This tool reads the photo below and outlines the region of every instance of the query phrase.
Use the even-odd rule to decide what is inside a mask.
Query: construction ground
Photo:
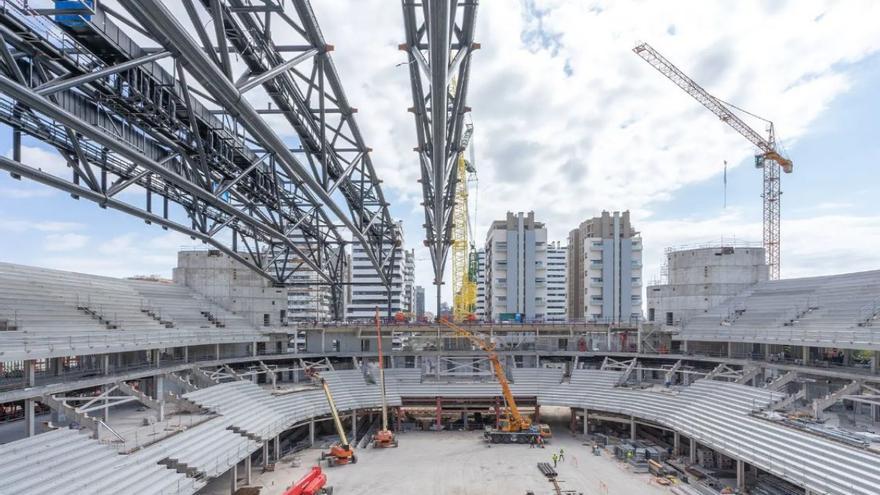
[[[652,475],[632,473],[609,452],[602,450],[602,456],[593,455],[590,448],[567,429],[568,408],[547,408],[544,418],[550,421],[554,430],[553,440],[543,449],[517,444],[502,444],[490,445],[483,440],[481,432],[444,431],[440,432],[421,431],[407,432],[399,436],[399,447],[387,449],[359,449],[357,464],[336,467],[325,470],[335,495],[386,495],[523,495],[531,491],[536,495],[554,495],[554,487],[536,466],[540,462],[552,463],[551,455],[564,448],[565,460],[557,465],[558,479],[562,492],[589,495],[632,494],[645,495],[669,493],[668,488],[654,484]],[[258,474],[255,469],[254,486],[261,485],[260,495],[282,495],[287,488],[316,465],[325,444],[286,457],[275,466],[275,471]],[[214,495],[228,495],[230,481],[227,474],[215,480],[199,493]]]

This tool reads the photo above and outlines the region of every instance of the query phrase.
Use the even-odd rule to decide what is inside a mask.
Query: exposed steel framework
[[[464,115],[469,109],[466,105],[471,55],[479,46],[473,39],[478,0],[425,0],[420,2],[402,0],[406,42],[399,47],[407,52],[413,102],[413,106],[410,110],[414,115],[418,145],[415,149],[419,156],[425,213],[426,245],[430,251],[436,288],[437,316],[440,312],[441,290],[447,257],[453,241],[452,234],[456,185],[460,179],[455,161],[463,149]]]
[[[13,129],[13,157],[0,159],[0,167],[17,177],[25,177],[187,235],[214,246],[277,284],[292,283],[291,275],[299,268],[313,270],[323,284],[331,284],[338,313],[344,274],[344,247],[351,239],[363,245],[383,284],[390,283],[389,264],[400,244],[399,228],[391,217],[367,148],[330,56],[333,47],[325,42],[308,0],[188,0],[167,4],[157,0],[119,2],[126,12],[117,12],[102,3],[61,9],[31,9],[25,0],[8,0],[0,17],[0,121]],[[52,174],[20,161],[23,134],[57,149],[69,172]],[[142,46],[126,34],[133,32],[149,41]],[[282,32],[287,45],[275,41],[273,32]],[[269,100],[269,107],[257,109],[255,101]]]

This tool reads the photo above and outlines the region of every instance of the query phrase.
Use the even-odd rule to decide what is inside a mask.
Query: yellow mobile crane
[[[499,427],[487,429],[483,436],[491,443],[533,443],[538,437],[547,438],[552,437],[552,432],[548,424],[533,425],[530,419],[521,414],[512,393],[504,370],[495,351],[495,344],[477,336],[472,332],[441,318],[441,323],[453,330],[455,336],[466,338],[486,353],[491,364],[495,375],[501,386],[505,403],[504,412],[499,420]]]
[[[331,392],[329,386],[326,381],[319,373],[316,369],[310,367],[305,370],[306,375],[312,379],[319,381],[327,399],[339,438],[339,443],[332,445],[329,452],[322,452],[321,457],[321,461],[326,460],[329,467],[358,462],[354,452],[349,442],[343,426]]]
[[[457,164],[457,175],[458,181],[456,185],[454,207],[453,211],[452,250],[453,320],[458,321],[470,320],[475,318],[477,288],[476,283],[477,260],[473,241],[469,241],[469,233],[470,223],[468,203],[469,199],[468,184],[476,175],[473,146],[470,142],[473,134],[473,125],[468,123],[462,139],[461,150],[458,155]],[[471,157],[470,161],[464,159],[464,152],[470,143]]]

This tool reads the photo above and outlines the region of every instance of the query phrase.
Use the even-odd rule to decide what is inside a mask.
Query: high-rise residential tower
[[[631,225],[629,211],[610,213],[604,210],[601,215],[582,222],[579,227],[569,233],[567,281],[568,309],[568,318],[600,323],[633,324],[641,320],[642,256],[642,247],[640,235]]]
[[[485,248],[486,258],[486,266],[485,319],[495,321],[520,321],[543,320],[547,309],[547,232],[543,223],[536,222],[533,212],[516,214],[508,212],[505,220],[500,220],[493,222],[488,232]]]

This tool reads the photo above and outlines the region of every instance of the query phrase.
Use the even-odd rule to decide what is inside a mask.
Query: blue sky
[[[628,51],[636,41],[646,39],[687,72],[703,75],[710,92],[777,121],[777,131],[795,165],[795,173],[783,177],[782,276],[798,276],[880,268],[880,216],[873,205],[878,185],[880,85],[880,28],[870,21],[875,5],[785,4],[779,11],[765,12],[759,1],[724,7],[698,3],[668,11],[621,2],[588,9],[579,2],[535,1],[520,10],[518,2],[482,2],[477,33],[484,48],[474,58],[470,94],[480,175],[478,245],[490,221],[506,212],[535,210],[538,219],[547,223],[552,239],[560,239],[580,221],[607,209],[629,209],[645,241],[645,279],[658,273],[665,246],[717,240],[723,236],[760,241],[760,173],[751,166],[752,146]],[[373,155],[394,214],[405,221],[407,247],[416,247],[418,283],[430,285],[430,262],[421,242],[423,234],[412,119],[404,110],[411,105],[405,70],[395,67],[402,59],[395,46],[403,35],[398,7],[372,1],[315,4],[325,35],[337,46],[333,55]],[[178,248],[195,244],[187,238],[28,181],[16,181],[3,173],[0,182],[0,260],[117,276],[154,273],[169,277]],[[59,158],[28,140],[24,162],[58,170]],[[728,159],[728,209],[721,209],[721,173],[723,160]],[[0,127],[0,149],[9,154],[10,130]],[[755,32],[767,33],[783,17],[787,27],[756,40]],[[360,21],[376,26],[375,33],[358,31]],[[773,54],[771,61],[755,55],[761,46]]]

